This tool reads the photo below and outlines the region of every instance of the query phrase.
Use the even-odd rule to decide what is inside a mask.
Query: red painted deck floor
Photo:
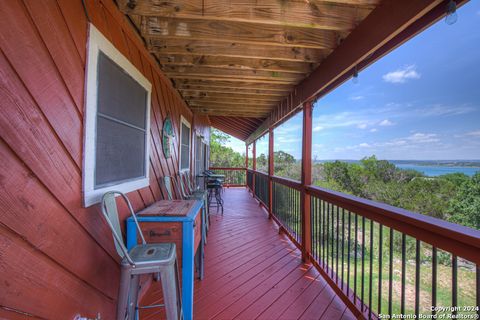
[[[211,225],[205,250],[205,280],[195,282],[194,303],[194,319],[356,319],[353,315],[320,274],[310,265],[302,264],[299,251],[284,235],[280,235],[276,224],[267,218],[266,213],[251,196],[245,188],[230,188],[224,192],[225,209],[223,217],[212,208]],[[157,301],[161,293],[157,290],[150,289],[144,301]],[[141,319],[160,319],[162,314],[157,312],[142,315]]]

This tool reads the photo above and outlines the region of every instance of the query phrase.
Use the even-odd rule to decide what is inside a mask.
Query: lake
[[[469,176],[473,176],[477,171],[480,171],[480,167],[466,167],[444,166],[428,166],[413,164],[395,164],[397,168],[404,169],[408,169],[415,170],[421,172],[427,176],[437,176],[452,173],[463,173]]]

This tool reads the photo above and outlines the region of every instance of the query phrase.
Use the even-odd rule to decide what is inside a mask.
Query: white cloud
[[[425,116],[441,116],[460,115],[470,113],[476,110],[476,108],[469,106],[447,106],[439,104],[435,104],[421,109],[416,109],[414,113]]]
[[[302,139],[297,137],[288,137],[284,136],[276,137],[274,135],[276,142],[283,143],[290,143],[301,142]]]
[[[359,96],[353,96],[348,99],[355,101],[356,101],[364,99],[365,97],[361,95],[357,95]]]
[[[480,137],[480,130],[475,130],[477,131],[472,131],[465,134],[467,136]]]
[[[313,132],[318,132],[324,129],[324,127],[320,126],[319,124],[317,127],[316,125],[313,129]]]
[[[438,136],[437,134],[429,133],[415,133],[410,136],[405,139],[407,139],[412,142],[417,143],[428,143],[437,142],[439,141]]]
[[[379,123],[380,126],[390,126],[394,125],[394,123],[387,119],[384,120]]]
[[[382,76],[382,77],[385,82],[394,83],[405,83],[407,80],[412,79],[419,79],[422,75],[416,71],[416,66],[414,65],[408,65],[410,66],[405,66],[404,68],[393,71],[386,74]]]
[[[370,129],[370,133],[371,131],[373,133],[378,131],[378,129],[374,128]]]
[[[363,148],[367,148],[372,147],[367,143],[360,143],[359,146]]]
[[[367,128],[367,124],[363,123],[360,124],[359,125],[358,123],[357,128],[362,129],[366,129]]]

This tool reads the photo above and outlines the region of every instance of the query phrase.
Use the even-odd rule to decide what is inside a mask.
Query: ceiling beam
[[[203,108],[194,107],[190,108],[195,112],[201,114],[205,114],[211,116],[216,116],[237,117],[243,117],[260,118],[264,118],[268,116],[268,112],[262,113],[259,112],[255,113],[250,112],[234,111],[212,110],[207,108]]]
[[[230,101],[231,100],[241,100],[245,99],[266,101],[270,101],[271,103],[275,103],[281,100],[281,96],[277,96],[256,94],[249,94],[223,93],[207,91],[191,91],[179,90],[181,93],[184,99],[197,99],[201,100],[206,99],[204,100],[213,99],[221,99]]]
[[[271,125],[306,101],[320,97],[333,89],[351,76],[354,67],[358,65],[365,67],[413,36],[435,21],[435,19],[429,17],[428,13],[436,11],[437,18],[445,14],[445,1],[440,0],[407,1],[401,0],[385,0],[356,28],[350,34],[321,64],[314,72],[296,86],[291,97],[282,101],[276,108],[262,126],[263,127]],[[250,141],[256,138],[255,132],[246,141]],[[380,50],[385,46],[389,50]],[[402,32],[406,33],[403,37]]]
[[[316,63],[326,57],[333,49],[316,49],[296,47],[281,47],[245,44],[234,41],[226,43],[220,42],[215,39],[208,41],[185,39],[170,41],[159,39],[149,39],[145,39],[147,47],[152,53],[160,55],[177,55],[216,56],[238,58],[268,59],[298,62],[309,62]]]
[[[318,65],[317,63],[296,61],[289,61],[269,59],[245,58],[218,56],[203,56],[179,54],[167,55],[156,54],[157,57],[161,65],[166,66],[184,66],[191,67],[195,66],[210,67],[232,69],[252,70],[271,71],[283,72],[300,73],[304,74],[313,71]]]
[[[212,88],[224,89],[228,88],[238,90],[244,90],[250,92],[257,92],[254,90],[267,90],[271,92],[280,92],[281,94],[292,91],[293,85],[289,84],[275,84],[269,83],[259,84],[244,82],[234,82],[236,83],[225,81],[212,81],[209,79],[178,79],[174,81],[175,87],[180,89],[201,88],[205,88],[214,89]]]
[[[249,132],[250,131],[248,127],[244,127],[243,125],[240,125],[238,121],[234,121],[237,123],[233,124],[231,120],[225,120],[228,118],[225,118],[221,119],[216,119],[213,123],[220,124],[226,128],[234,129],[235,131],[239,131],[243,134],[242,135],[248,136]],[[239,119],[236,116],[235,120]]]
[[[186,19],[154,17],[146,17],[142,16],[140,30],[142,36],[146,39],[172,40],[179,39],[191,39],[209,41],[217,41],[258,45],[289,47],[298,47],[320,49],[331,49],[337,45],[337,36],[335,32],[330,30],[322,30],[305,28],[270,25],[261,25],[243,22],[223,21],[212,21],[193,19]]]
[[[206,75],[206,78],[218,76],[227,78],[244,79],[257,79],[279,81],[288,81],[297,82],[304,78],[305,74],[293,73],[288,73],[275,71],[271,71],[236,69],[219,68],[199,66],[177,66],[167,65],[162,67],[162,69],[166,75],[173,74],[184,74],[187,79],[191,76]]]
[[[222,96],[229,97],[227,96],[238,97],[255,97],[257,96],[261,99],[270,99],[278,101],[282,97],[286,96],[286,93],[264,90],[251,90],[223,88],[211,87],[196,87],[192,86],[188,89],[178,88],[182,95],[189,96],[200,96],[204,95],[209,96]]]
[[[356,23],[366,17],[373,8],[380,0],[360,1],[287,1],[267,0],[257,1],[253,0],[211,1],[204,2],[188,0],[164,1],[149,0],[139,1],[130,1],[130,6],[128,0],[119,0],[119,7],[126,14],[146,16],[157,16],[169,18],[197,19],[213,21],[244,22],[253,23],[261,25],[288,26],[301,27],[313,29],[342,30],[351,30]]]
[[[266,106],[270,110],[276,105],[277,101],[253,100],[255,99],[228,99],[224,98],[204,97],[203,98],[197,97],[184,97],[189,103],[202,104],[208,104],[213,103],[226,105],[237,106],[235,105],[246,106],[262,107]]]
[[[254,83],[277,84],[292,85],[296,84],[299,80],[289,79],[279,79],[275,77],[267,77],[247,76],[243,76],[240,78],[237,76],[224,75],[224,76],[217,75],[213,76],[207,73],[192,74],[188,74],[179,72],[165,72],[166,76],[172,79],[177,79],[200,80],[207,79],[217,81],[231,82],[232,83],[228,86],[235,87],[235,83],[239,82],[244,83]]]

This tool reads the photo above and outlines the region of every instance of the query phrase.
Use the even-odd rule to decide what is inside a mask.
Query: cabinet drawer
[[[147,243],[168,242],[174,242],[173,240],[182,240],[182,224],[179,222],[143,222],[145,223],[140,223],[140,227]]]
[[[195,252],[198,247],[200,243],[202,231],[202,221],[201,217],[202,213],[201,210],[197,215],[195,220],[194,223],[194,246]]]

